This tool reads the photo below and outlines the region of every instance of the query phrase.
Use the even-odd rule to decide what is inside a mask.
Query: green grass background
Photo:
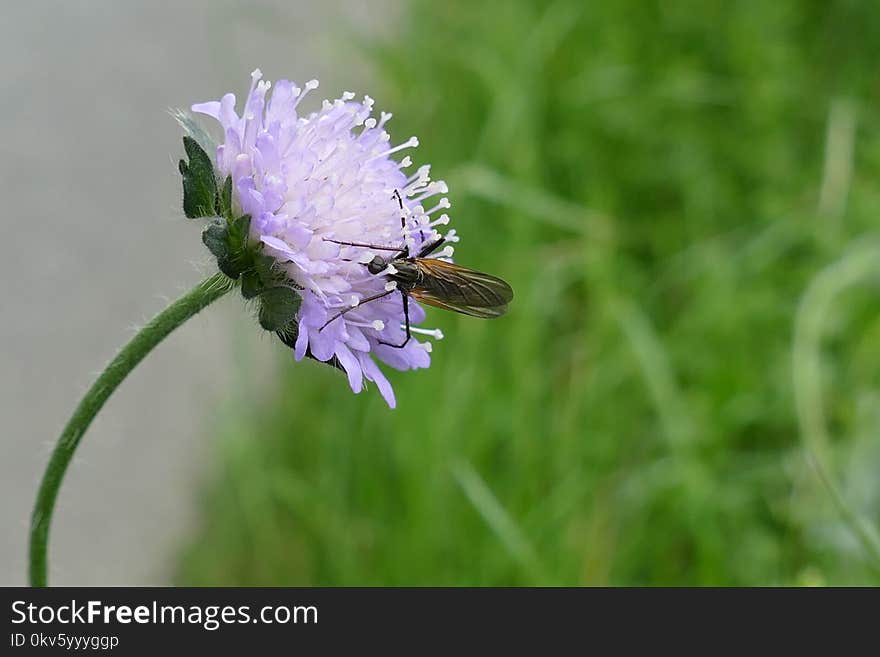
[[[220,408],[215,423],[216,475],[204,494],[202,525],[181,556],[177,581],[191,585],[658,585],[880,584],[880,299],[880,3],[845,0],[487,2],[412,0],[385,42],[364,46],[376,67],[381,107],[395,110],[395,141],[419,134],[418,163],[432,162],[435,176],[449,181],[459,261],[507,277],[517,294],[508,316],[491,323],[431,310],[427,324],[444,330],[429,371],[392,373],[400,408],[389,412],[375,390],[354,397],[342,376],[322,365],[284,361],[268,395],[242,384],[241,394]]]

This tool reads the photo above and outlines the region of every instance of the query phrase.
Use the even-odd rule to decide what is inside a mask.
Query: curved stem
[[[47,586],[47,546],[49,530],[56,499],[66,471],[77,447],[90,424],[112,393],[141,360],[172,331],[232,288],[231,281],[220,272],[204,280],[156,316],[127,343],[113,359],[84,396],[63,431],[53,451],[39,488],[31,520],[29,560],[31,586]]]

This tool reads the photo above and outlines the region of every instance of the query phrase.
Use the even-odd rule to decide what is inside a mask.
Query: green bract
[[[202,241],[216,258],[219,270],[228,277],[241,283],[241,294],[246,299],[258,299],[260,306],[258,316],[260,324],[267,331],[281,331],[295,336],[296,328],[295,319],[301,300],[293,282],[289,281],[282,269],[274,266],[274,259],[262,253],[262,244],[249,241],[250,215],[236,213],[232,196],[232,179],[229,175],[219,187],[216,174],[210,157],[194,138],[187,136],[182,139],[188,160],[181,159],[178,167],[182,175],[184,214],[191,218],[214,218],[203,230]]]
[[[194,139],[188,136],[183,138],[184,148],[190,162],[180,159],[179,168],[183,178],[183,207],[185,215],[190,218],[210,217],[216,215],[217,197],[217,189],[213,166],[209,157]]]

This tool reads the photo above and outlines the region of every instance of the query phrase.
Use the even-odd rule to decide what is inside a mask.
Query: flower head
[[[383,113],[373,119],[373,100],[367,96],[357,102],[349,91],[333,102],[325,101],[319,111],[306,114],[299,112],[300,101],[319,85],[314,79],[301,88],[286,79],[270,84],[256,69],[241,116],[236,111],[236,97],[230,93],[219,100],[195,105],[191,109],[217,119],[225,132],[216,154],[216,166],[222,177],[231,176],[234,198],[243,213],[250,215],[250,239],[261,244],[263,253],[272,256],[301,294],[294,351],[297,361],[308,354],[322,361],[334,360],[346,371],[353,392],[361,392],[364,379],[375,382],[390,407],[396,405],[393,391],[374,358],[402,371],[430,365],[430,343],[412,339],[402,348],[390,346],[404,341],[402,296],[395,292],[369,302],[363,301],[394,288],[385,275],[371,274],[365,266],[377,255],[389,256],[389,252],[339,243],[344,242],[406,248],[413,254],[426,242],[438,238],[437,228],[449,223],[447,199],[429,200],[448,191],[444,181],[431,182],[427,164],[411,175],[404,171],[412,165],[409,155],[397,161],[393,155],[419,144],[415,136],[393,147],[385,127],[392,114]],[[410,299],[409,321],[415,325],[424,320],[424,310]],[[447,242],[458,241],[452,230],[445,234]],[[438,255],[451,257],[451,246]],[[440,332],[420,331],[438,337]]]

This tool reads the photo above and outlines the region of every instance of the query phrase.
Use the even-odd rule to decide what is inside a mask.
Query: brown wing
[[[506,312],[508,303],[513,299],[513,291],[505,281],[497,277],[441,260],[428,258],[416,260],[422,276],[418,286],[411,290],[410,294],[417,300],[434,306],[472,316],[484,318],[498,317]]]
[[[471,306],[455,302],[451,302],[434,296],[430,293],[419,289],[414,289],[410,291],[410,296],[420,302],[440,308],[479,318],[494,318],[503,315],[507,310],[507,304],[489,307]]]

